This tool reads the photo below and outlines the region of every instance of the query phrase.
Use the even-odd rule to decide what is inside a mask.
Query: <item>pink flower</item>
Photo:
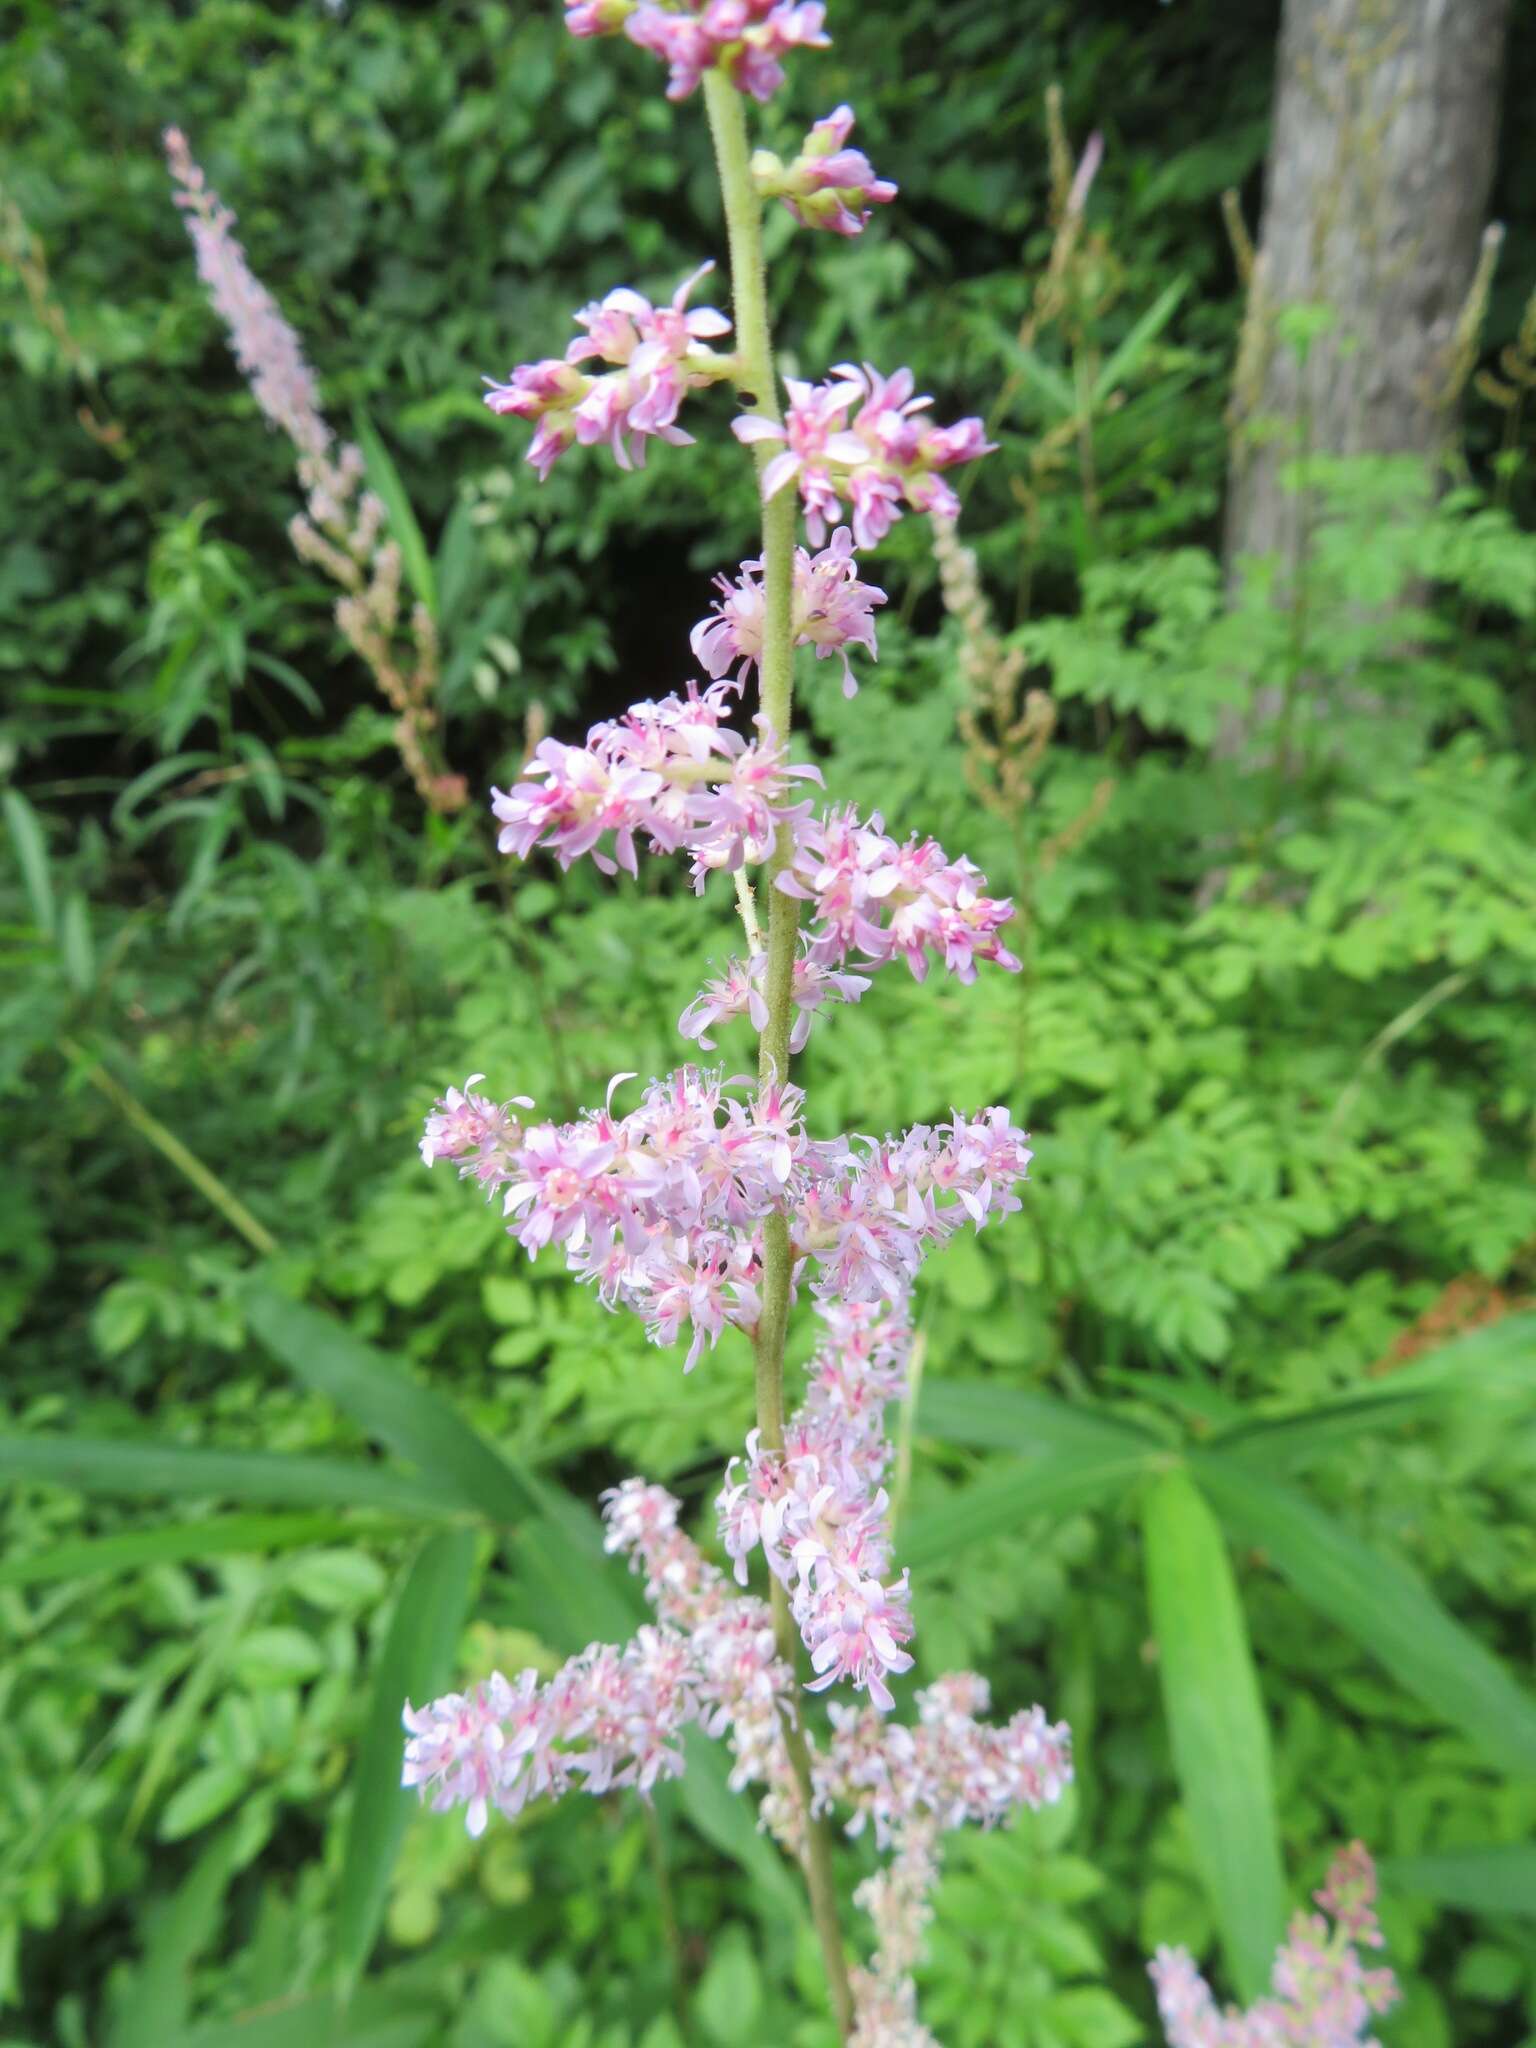
[[[819,770],[788,761],[759,716],[757,738],[751,742],[725,725],[733,686],[718,681],[702,691],[690,683],[687,695],[633,706],[620,719],[593,726],[583,748],[545,739],[511,792],[492,791],[492,811],[501,823],[499,850],[525,858],[538,846],[548,846],[564,868],[588,853],[603,872],[638,872],[637,836],[643,836],[654,851],[690,853],[697,887],[714,871],[764,859],[783,829],[796,841],[809,827],[809,804],[792,797],[795,782],[820,780]]]
[[[820,660],[837,653],[842,658],[844,696],[858,692],[846,649],[856,645],[878,658],[873,610],[887,601],[884,591],[859,580],[851,533],[839,526],[829,545],[812,557],[803,547],[795,549],[791,623],[796,645],[813,645]],[[764,598],[761,561],[743,562],[741,576],[734,582],[723,576],[715,578],[721,595],[713,607],[714,616],[701,621],[692,631],[691,646],[702,667],[717,679],[735,667],[738,685],[759,664],[762,647]]]
[[[753,954],[747,964],[732,959],[721,977],[710,981],[679,1018],[679,1033],[709,1051],[714,1042],[705,1034],[732,1017],[746,1015],[759,1033],[767,1021],[767,1006],[763,992],[767,958],[762,952]],[[796,1010],[789,1043],[790,1053],[798,1053],[808,1041],[814,1014],[828,1003],[857,1002],[870,985],[866,976],[837,971],[810,958],[805,939],[793,970],[792,997]]]
[[[864,154],[844,146],[856,120],[850,107],[842,105],[814,125],[803,140],[799,154],[787,168],[774,153],[759,150],[752,159],[753,177],[762,196],[781,198],[793,216],[805,227],[824,229],[849,237],[860,233],[869,220],[872,205],[887,203],[898,193],[896,184],[877,178]]]
[[[669,66],[668,97],[677,100],[690,96],[707,70],[719,67],[741,91],[765,102],[783,81],[782,57],[794,48],[829,46],[822,28],[825,10],[818,0],[673,0],[640,0],[632,7],[622,1],[567,0],[569,23],[576,34],[602,34],[618,26],[633,41]]]
[[[810,821],[801,831],[793,858],[777,877],[777,888],[810,904],[811,957],[824,965],[839,965],[851,956],[873,965],[901,956],[916,979],[924,979],[931,953],[964,984],[974,981],[977,961],[992,961],[1007,971],[1018,971],[1020,964],[999,936],[1013,916],[1012,902],[983,894],[984,876],[964,857],[952,861],[936,842],[911,840],[900,846],[885,833],[878,813],[862,825],[850,808]]]
[[[536,422],[538,429],[527,456],[544,480],[553,464],[572,443],[609,445],[620,468],[643,465],[647,437],[687,446],[693,438],[675,424],[684,396],[729,374],[730,363],[703,344],[730,332],[730,323],[715,308],[686,309],[693,287],[715,267],[707,261],[680,284],[669,306],[658,307],[628,286],[616,289],[574,316],[586,332],[568,345],[566,357],[517,366],[506,385],[489,381],[485,401],[490,410]],[[594,358],[612,367],[593,376],[574,366]]]
[[[966,419],[949,428],[932,427],[921,418],[932,398],[913,396],[913,373],[903,368],[886,379],[867,366],[836,365],[831,382],[816,386],[786,379],[791,401],[783,424],[753,415],[732,422],[737,436],[749,445],[783,443],[782,451],[764,464],[759,485],[765,502],[792,481],[798,481],[810,537],[819,545],[845,500],[853,505],[853,539],[860,548],[877,545],[906,506],[951,519],[958,513],[959,501],[938,473],[993,450],[980,420]],[[856,404],[858,409],[850,425],[847,415]]]
[[[1377,2048],[1366,2033],[1373,2015],[1386,2010],[1399,1996],[1394,1975],[1389,1969],[1366,1969],[1357,1948],[1380,1948],[1383,1939],[1374,1913],[1375,1873],[1369,1855],[1358,1842],[1337,1854],[1323,1888],[1315,1895],[1321,1914],[1297,1913],[1272,1966],[1272,1993],[1245,2011],[1229,2006],[1223,2013],[1193,1959],[1182,1949],[1161,1947],[1149,1967],[1169,2048],[1268,2048],[1277,2043],[1316,2044],[1316,2048]]]

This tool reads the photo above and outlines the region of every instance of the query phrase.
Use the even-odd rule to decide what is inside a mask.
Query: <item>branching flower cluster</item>
[[[167,159],[204,286],[227,329],[233,352],[265,417],[293,443],[307,511],[290,521],[289,536],[298,555],[320,569],[344,591],[334,610],[338,629],[371,670],[380,691],[397,715],[393,737],[417,790],[430,807],[443,813],[459,810],[467,799],[467,783],[445,769],[435,737],[438,652],[435,624],[425,605],[417,602],[406,621],[402,613],[400,545],[388,535],[388,513],[380,496],[364,487],[365,460],[356,445],[338,445],[321,411],[318,387],[297,335],[253,272],[233,231],[235,217],[211,189],[179,129],[169,128],[163,136]]]
[[[1245,2011],[1231,2006],[1222,2012],[1193,1959],[1184,1949],[1160,1948],[1150,1968],[1168,2048],[1289,2048],[1289,2044],[1312,2044],[1312,2048],[1380,2048],[1367,2031],[1373,2018],[1397,2001],[1397,1986],[1391,1969],[1367,1967],[1360,1952],[1384,1945],[1374,1907],[1377,1880],[1371,1858],[1358,1841],[1339,1853],[1315,1899],[1319,1913],[1297,1913],[1272,1968],[1272,1993]]]
[[[709,1051],[713,1033],[744,1017],[760,1039],[755,1076],[684,1063],[617,1106],[634,1074],[615,1075],[602,1106],[564,1122],[537,1119],[532,1100],[451,1087],[429,1113],[420,1150],[480,1188],[530,1256],[555,1246],[570,1272],[663,1346],[686,1341],[685,1372],[735,1331],[755,1352],[757,1415],[714,1498],[714,1530],[729,1576],[685,1532],[676,1498],[634,1476],[603,1496],[606,1547],[640,1575],[656,1619],[623,1645],[591,1644],[547,1680],[530,1670],[405,1710],[404,1778],[439,1811],[462,1810],[470,1833],[571,1792],[650,1791],[685,1767],[681,1735],[692,1725],[729,1748],[733,1789],[757,1791],[762,1823],[805,1870],[839,2035],[857,2048],[938,2048],[917,2014],[915,1981],[944,1835],[1058,1801],[1072,1777],[1070,1732],[1034,1705],[993,1723],[984,1679],[953,1673],[918,1690],[904,1722],[893,1686],[914,1666],[910,1587],[892,1520],[887,1410],[911,1397],[913,1289],[930,1252],[1019,1211],[1032,1149],[1001,1104],[893,1135],[813,1137],[790,1065],[818,1018],[865,995],[883,965],[974,981],[980,965],[1019,970],[1005,937],[1014,912],[968,860],[843,806],[817,810],[820,771],[790,754],[795,650],[840,660],[844,693],[855,694],[851,650],[877,658],[875,611],[886,602],[860,561],[909,510],[949,527],[960,507],[947,473],[989,451],[980,419],[936,426],[910,370],[839,364],[821,384],[787,379],[782,410],[768,331],[760,230],[764,200],[781,200],[803,227],[856,236],[896,191],[849,142],[855,116],[845,105],[814,125],[790,164],[748,145],[743,95],[765,101],[781,82],[787,52],[824,46],[823,7],[808,0],[566,0],[568,27],[581,38],[621,34],[666,63],[672,99],[702,88],[717,152],[730,241],[735,321],[689,300],[713,264],[701,264],[662,305],[623,285],[582,310],[566,354],[518,365],[485,403],[534,427],[527,458],[542,476],[571,448],[605,446],[622,468],[641,465],[650,440],[690,444],[678,417],[690,396],[724,382],[743,402],[733,432],[754,453],[763,549],[728,576],[690,638],[702,678],[593,727],[580,745],[545,737],[510,790],[491,792],[501,853],[638,874],[640,853],[686,857],[697,890],[718,870],[734,876],[747,944],[682,1012],[680,1035]],[[265,412],[294,439],[311,507],[297,544],[347,585],[354,644],[394,631],[399,563],[353,450],[336,457],[298,344],[245,266],[223,215],[175,137],[168,144],[201,263]],[[1369,1861],[1352,1851],[1318,1899],[1336,1922],[1300,1917],[1276,1966],[1274,2000],[1223,2018],[1188,1956],[1162,1951],[1151,1969],[1172,2048],[1356,2042],[1390,1981],[1360,1968],[1355,1944],[1376,1942]],[[875,1929],[870,1960],[849,1972],[838,1922],[827,1822],[834,1814],[884,1860],[854,1893]],[[799,1405],[785,1415],[785,1335],[798,1302],[817,1328]],[[819,1732],[807,1712],[812,1693],[831,1693]],[[750,678],[759,708],[734,724]]]

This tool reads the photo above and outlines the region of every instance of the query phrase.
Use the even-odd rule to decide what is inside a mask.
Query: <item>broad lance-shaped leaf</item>
[[[440,1519],[462,1511],[458,1493],[363,1462],[256,1451],[224,1451],[163,1443],[154,1439],[100,1439],[63,1435],[0,1435],[0,1477],[56,1484],[84,1494],[124,1498],[175,1498],[373,1510],[409,1519]]]
[[[1300,1598],[1345,1631],[1387,1668],[1403,1687],[1512,1771],[1536,1775],[1536,1702],[1472,1633],[1455,1621],[1421,1579],[1402,1561],[1369,1545],[1295,1491],[1264,1476],[1249,1460],[1203,1453],[1191,1458],[1191,1468],[1234,1537],[1260,1551]]]
[[[393,1452],[416,1467],[435,1492],[451,1492],[463,1512],[475,1511],[501,1527],[554,1510],[555,1492],[485,1441],[442,1396],[412,1380],[400,1363],[357,1337],[344,1324],[257,1281],[243,1289],[242,1300],[251,1329],[276,1358],[308,1387],[327,1396]],[[594,1522],[591,1533],[597,1555],[602,1554]]]
[[[410,1380],[399,1363],[360,1340],[331,1318],[256,1283],[244,1295],[251,1329],[298,1378],[335,1401],[381,1441],[417,1465],[424,1479],[500,1526],[516,1524],[511,1545],[515,1568],[529,1593],[530,1618],[553,1646],[572,1653],[593,1641],[623,1642],[646,1614],[633,1578],[605,1555],[597,1516],[488,1445],[440,1396]],[[779,1896],[777,1855],[750,1825],[727,1844],[719,1827],[720,1792],[727,1766],[717,1746],[700,1747],[697,1776],[682,1781],[682,1802],[705,1837],[735,1855],[771,1895]]]
[[[1511,1915],[1536,1921],[1536,1843],[1452,1849],[1384,1860],[1379,1871],[1384,1891],[1427,1897],[1464,1912],[1494,1916]]]
[[[1242,1611],[1223,1536],[1208,1505],[1182,1465],[1165,1471],[1148,1486],[1144,1501],[1145,1557],[1149,1603],[1180,1796],[1232,1975],[1246,2000],[1263,1991],[1285,1923],[1285,1895],[1271,1769],[1270,1743]]]
[[[403,1746],[402,1709],[407,1699],[419,1704],[446,1691],[454,1670],[455,1651],[467,1616],[477,1541],[472,1530],[439,1531],[422,1546],[405,1576],[374,1675],[367,1716],[351,1778],[352,1804],[337,1899],[336,1964],[338,1984],[347,1994],[367,1963],[383,1914],[390,1878],[412,1805],[412,1795],[400,1787]]]
[[[0,1559],[0,1586],[36,1584],[228,1554],[268,1554],[315,1544],[357,1540],[376,1531],[335,1515],[254,1515],[238,1514],[122,1532],[118,1534],[55,1545],[33,1553]]]
[[[1433,1353],[1297,1412],[1246,1419],[1214,1433],[1207,1447],[1222,1454],[1254,1459],[1265,1467],[1294,1466],[1369,1431],[1460,1409],[1493,1411],[1514,1419],[1536,1407],[1536,1314],[1519,1314],[1449,1343]]]
[[[1114,1453],[1126,1454],[1160,1441],[1132,1422],[1096,1410],[998,1382],[961,1382],[925,1377],[919,1400],[917,1422],[919,1432],[950,1443],[992,1450],[1009,1450],[1029,1458],[1053,1451]]]
[[[360,410],[356,416],[357,440],[364,459],[368,485],[385,506],[389,537],[399,545],[402,564],[411,587],[434,620],[438,615],[438,596],[433,565],[403,481],[380,436],[365,413]]]
[[[948,1559],[973,1544],[1014,1529],[1033,1515],[1066,1515],[1108,1498],[1121,1497],[1145,1470],[1154,1449],[1131,1441],[1130,1445],[1056,1448],[1037,1457],[998,1460],[988,1465],[980,1475],[901,1523],[896,1542],[899,1565],[917,1570]]]

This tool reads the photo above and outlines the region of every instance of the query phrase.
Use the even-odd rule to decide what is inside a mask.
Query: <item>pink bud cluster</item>
[[[356,445],[338,446],[321,410],[318,385],[296,333],[251,269],[244,250],[234,235],[235,217],[209,185],[180,130],[172,127],[162,137],[176,200],[193,244],[199,275],[228,333],[230,346],[262,413],[292,444],[307,509],[287,529],[297,555],[324,571],[343,591],[335,607],[336,627],[372,672],[377,686],[397,715],[394,740],[422,799],[437,812],[450,813],[464,806],[468,785],[445,769],[435,738],[438,649],[434,620],[422,603],[402,618],[400,546],[389,534],[387,508],[376,494],[364,488],[365,460]]]
[[[1223,2013],[1190,1954],[1180,1948],[1160,1948],[1150,1968],[1168,2048],[1341,2048],[1379,2048],[1367,2031],[1373,2016],[1387,2010],[1399,1995],[1392,1970],[1367,1968],[1358,1950],[1382,1947],[1383,1941],[1374,1909],[1375,1871],[1369,1854],[1358,1841],[1337,1854],[1322,1888],[1314,1895],[1321,1913],[1297,1913],[1273,1964],[1272,1993],[1245,2011],[1230,2006]]]
[[[899,191],[894,183],[878,178],[863,152],[845,146],[856,122],[852,109],[844,103],[812,126],[802,142],[800,152],[787,168],[774,152],[756,151],[751,162],[754,181],[761,196],[781,198],[796,220],[808,228],[823,229],[849,237],[857,235],[869,221],[872,205],[888,203]]]
[[[745,963],[731,959],[722,975],[706,983],[702,992],[689,1004],[679,1019],[679,1033],[709,1051],[715,1043],[707,1034],[723,1022],[744,1014],[760,1034],[768,1020],[765,990],[767,954],[757,950]],[[791,1055],[804,1049],[816,1013],[827,1004],[857,1002],[870,986],[869,977],[820,964],[810,957],[810,938],[804,935],[793,970],[792,993],[795,1015],[788,1041]]]
[[[419,1710],[406,1705],[403,1718],[408,1735],[401,1783],[431,1791],[434,1812],[464,1806],[470,1835],[483,1833],[491,1806],[512,1819],[534,1798],[559,1799],[577,1782],[594,1795],[631,1785],[645,1795],[660,1778],[680,1775],[683,1760],[676,1737],[699,1713],[690,1648],[684,1638],[671,1629],[646,1627],[622,1649],[592,1644],[542,1686],[531,1669],[511,1685],[498,1671],[468,1695],[451,1694]]]
[[[958,517],[960,503],[942,473],[991,451],[981,419],[969,416],[950,427],[936,427],[922,418],[932,398],[914,396],[914,375],[904,367],[885,379],[869,366],[835,365],[830,382],[817,385],[786,378],[790,402],[783,424],[755,415],[737,418],[732,427],[740,440],[753,445],[783,444],[762,469],[761,490],[765,502],[793,482],[798,485],[810,537],[818,546],[846,503],[852,506],[853,538],[860,549],[878,545],[906,507],[944,518]]]
[[[811,905],[812,957],[820,965],[837,965],[851,956],[875,966],[900,956],[918,981],[925,978],[930,950],[963,984],[974,982],[977,961],[992,961],[1007,971],[1019,972],[1020,963],[1000,939],[1013,914],[1012,901],[983,895],[985,878],[965,856],[951,860],[933,839],[897,842],[885,833],[878,813],[862,824],[850,806],[809,822],[800,832],[790,862],[775,879],[777,888]]]
[[[816,0],[565,0],[567,28],[580,38],[620,33],[668,64],[668,97],[677,101],[691,95],[707,70],[719,68],[739,90],[765,102],[783,81],[782,57],[794,48],[829,46],[822,27],[826,8]]]
[[[758,739],[749,742],[725,724],[733,685],[715,682],[701,691],[691,683],[685,696],[634,705],[622,718],[593,726],[583,747],[545,739],[511,792],[493,791],[493,813],[502,822],[499,849],[525,859],[536,846],[549,846],[564,868],[589,852],[601,870],[637,872],[636,837],[642,834],[655,852],[691,854],[698,887],[714,871],[766,859],[781,827],[805,830],[809,805],[789,801],[792,782],[822,780],[814,767],[789,764],[762,716],[757,719]],[[601,844],[611,838],[611,856]]]
[[[675,423],[685,395],[729,375],[733,365],[704,344],[730,332],[730,322],[714,308],[686,309],[693,287],[715,267],[708,261],[682,282],[669,305],[658,307],[629,287],[618,287],[574,316],[587,333],[569,344],[564,359],[548,359],[515,367],[506,385],[487,380],[486,406],[499,415],[511,414],[538,424],[526,458],[544,480],[555,462],[573,443],[609,445],[620,468],[643,466],[646,440],[653,436],[675,445],[690,445],[693,437]],[[594,358],[609,366],[605,372],[591,375],[575,366]]]
[[[845,697],[858,693],[846,649],[859,645],[874,659],[878,658],[873,610],[887,601],[885,591],[859,580],[851,533],[839,526],[828,545],[813,556],[804,548],[795,548],[790,622],[796,645],[814,647],[818,659],[841,654]],[[692,630],[691,645],[696,658],[710,677],[720,678],[734,667],[738,684],[759,664],[763,646],[765,594],[761,579],[762,561],[743,562],[739,578],[716,577],[720,596],[712,607],[713,614]]]

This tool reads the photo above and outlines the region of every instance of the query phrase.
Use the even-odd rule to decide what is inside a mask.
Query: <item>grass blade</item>
[[[1056,1451],[1130,1454],[1160,1441],[1137,1425],[1091,1408],[1073,1406],[1055,1398],[994,1381],[960,1382],[925,1377],[918,1408],[918,1425],[920,1432],[949,1443],[993,1450],[1010,1450],[1028,1458]]]
[[[35,810],[18,790],[8,787],[0,800],[21,873],[24,888],[38,932],[49,937],[55,929],[56,913],[49,858],[43,830]]]
[[[1417,1574],[1398,1558],[1372,1548],[1299,1494],[1256,1471],[1252,1462],[1208,1453],[1192,1458],[1192,1470],[1236,1539],[1261,1550],[1301,1599],[1349,1635],[1429,1708],[1512,1771],[1536,1775],[1536,1702],[1471,1632],[1455,1621]]]
[[[390,1878],[411,1809],[412,1795],[400,1786],[403,1741],[400,1711],[408,1698],[418,1704],[445,1691],[452,1676],[456,1649],[467,1617],[476,1546],[473,1530],[438,1531],[421,1547],[405,1578],[374,1675],[368,1711],[352,1776],[352,1805],[337,1898],[336,1950],[338,1986],[348,1996],[372,1950],[385,1905]]]
[[[432,561],[408,495],[391,456],[367,415],[360,410],[356,416],[356,437],[364,458],[368,485],[386,507],[388,536],[400,546],[402,563],[409,585],[435,621],[438,616],[438,597]]]
[[[1180,1795],[1233,1978],[1247,2000],[1264,1990],[1285,1923],[1285,1895],[1271,1770],[1270,1743],[1241,1606],[1222,1534],[1206,1502],[1183,1466],[1163,1472],[1147,1489],[1144,1504],[1145,1559],[1149,1602]]]
[[[333,1515],[237,1515],[128,1531],[107,1537],[69,1542],[27,1555],[0,1560],[0,1586],[37,1584],[139,1568],[145,1565],[201,1559],[206,1556],[245,1553],[269,1555],[280,1550],[358,1538],[361,1533],[358,1523]]]
[[[82,1494],[132,1498],[224,1499],[289,1506],[365,1508],[408,1518],[441,1518],[457,1511],[457,1495],[362,1462],[265,1452],[225,1451],[159,1443],[151,1439],[94,1439],[74,1436],[0,1435],[0,1478],[60,1485]]]
[[[1467,1848],[1385,1859],[1379,1868],[1383,1891],[1418,1895],[1470,1914],[1511,1915],[1536,1921],[1536,1844],[1518,1843],[1508,1845]]]
[[[1016,1528],[1034,1515],[1072,1513],[1114,1493],[1122,1493],[1146,1471],[1147,1450],[1116,1448],[1065,1448],[991,1469],[942,1500],[913,1514],[900,1528],[897,1546],[899,1563],[917,1570],[944,1561],[973,1544]]]
[[[1169,321],[1188,288],[1189,278],[1183,275],[1170,283],[1134,325],[1096,376],[1092,393],[1093,404],[1102,405],[1139,365],[1141,357]]]
[[[393,1452],[416,1467],[436,1495],[453,1498],[462,1511],[476,1511],[498,1526],[547,1511],[554,1492],[493,1448],[441,1396],[412,1380],[397,1361],[367,1344],[338,1321],[257,1281],[241,1292],[250,1327],[267,1349],[306,1386],[327,1396]]]
[[[1248,1419],[1213,1434],[1210,1449],[1292,1467],[1369,1429],[1383,1428],[1446,1411],[1457,1405],[1498,1406],[1513,1415],[1536,1405],[1536,1314],[1522,1313],[1459,1339],[1412,1363],[1292,1414]]]

